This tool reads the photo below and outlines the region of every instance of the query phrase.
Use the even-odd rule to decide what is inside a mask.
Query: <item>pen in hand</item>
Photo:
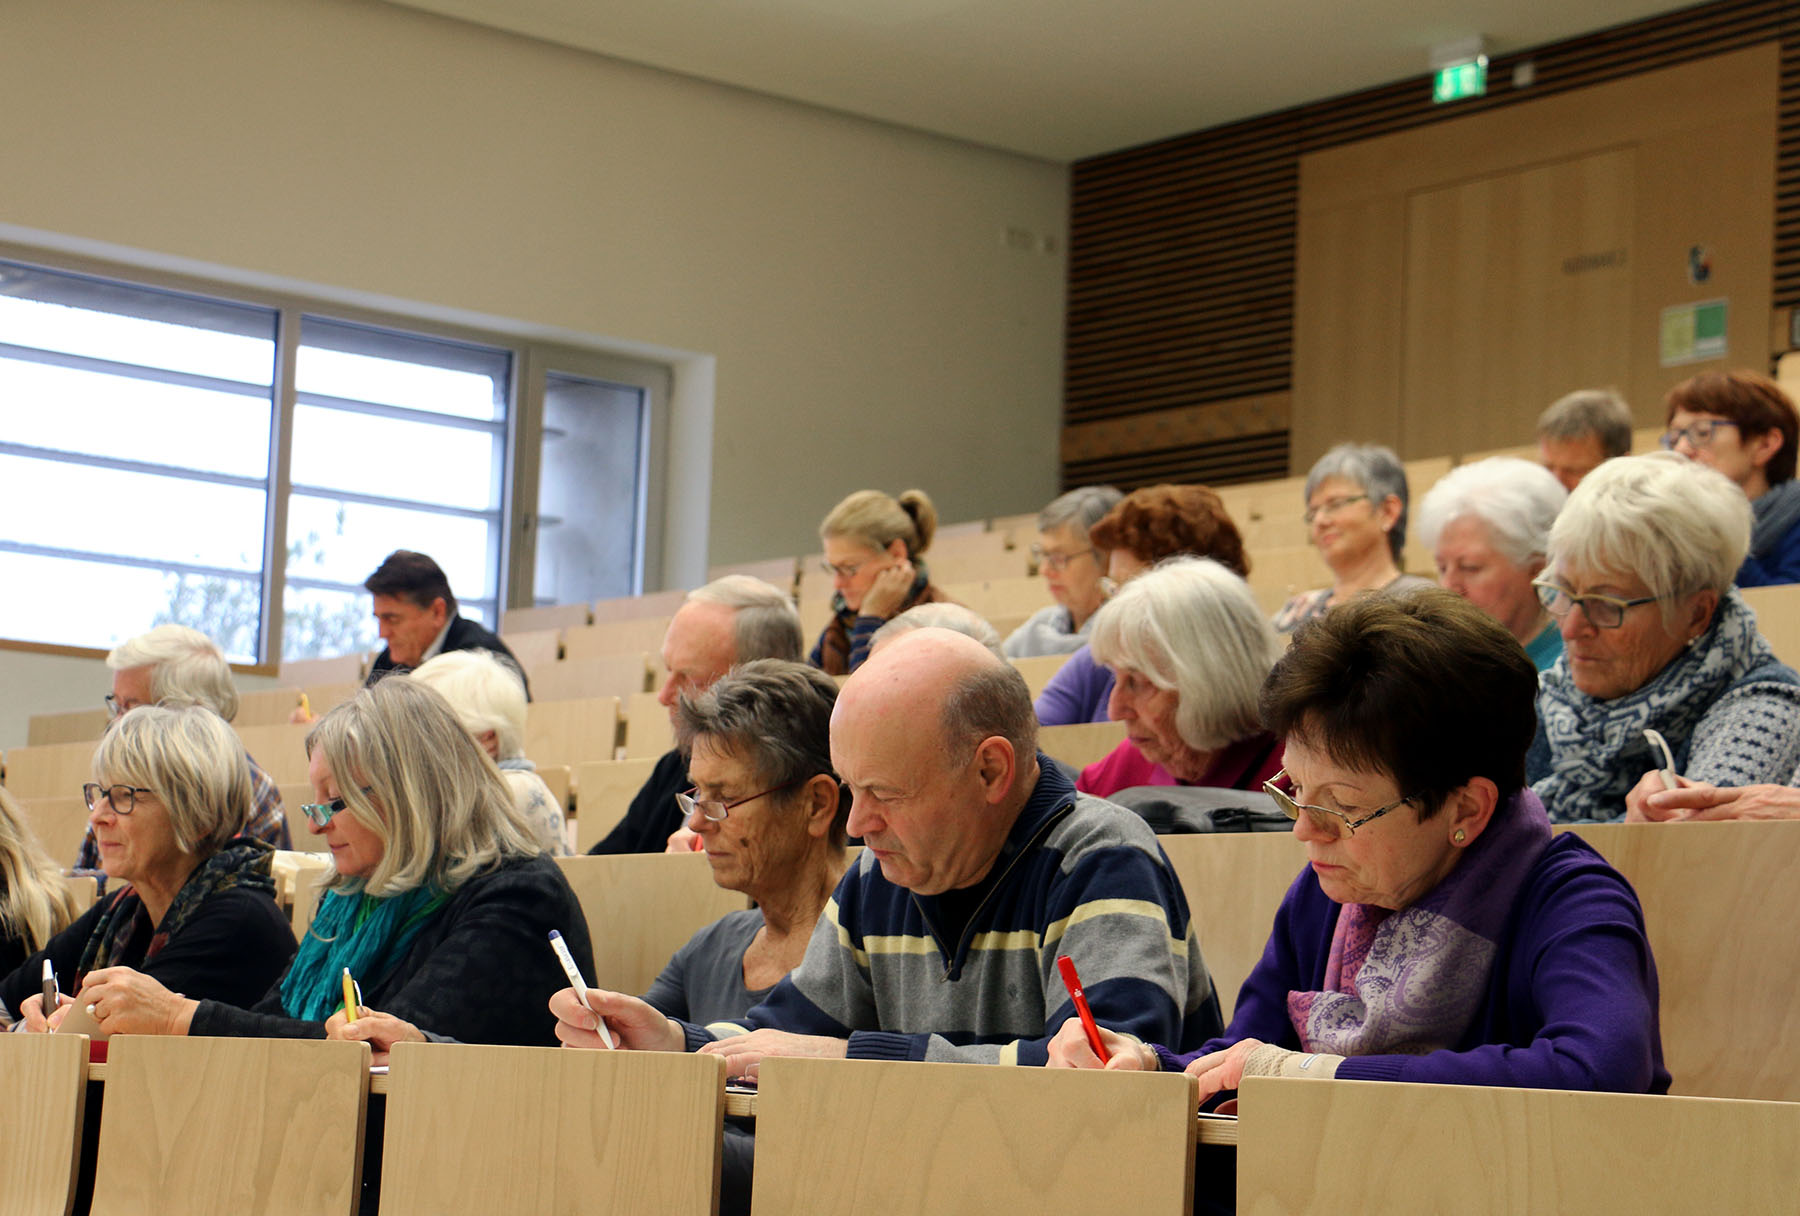
[[[1063,981],[1070,995],[1090,1046],[1102,1065],[1109,1061],[1110,1055],[1103,1042],[1072,960],[1067,955],[1058,957],[1057,964]]]
[[[47,957],[42,963],[42,994],[43,1004],[42,1013],[47,1025],[50,1017],[60,1005],[60,996],[52,962]]]
[[[344,1010],[347,1023],[354,1023],[357,1019],[358,992],[347,966],[342,969],[342,977],[344,1004]]]
[[[552,929],[549,933],[550,943],[579,1001],[594,1014],[599,1035],[608,1049],[614,1049],[616,1045],[603,1017],[593,1010],[588,993],[588,989],[560,932]]]

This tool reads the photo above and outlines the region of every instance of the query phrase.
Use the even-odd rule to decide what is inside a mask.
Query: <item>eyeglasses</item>
[[[1724,419],[1702,419],[1694,421],[1685,427],[1668,429],[1659,439],[1660,447],[1671,451],[1684,439],[1695,449],[1709,448],[1715,439],[1718,427],[1739,427],[1735,421]]]
[[[347,808],[347,800],[343,795],[323,803],[303,804],[300,809],[314,824],[321,828],[326,827],[334,816]],[[360,787],[362,793],[366,795],[372,793],[372,787]]]
[[[823,559],[820,564],[821,570],[826,573],[847,580],[854,578],[858,572],[868,564],[870,559],[855,563],[835,564]]]
[[[112,719],[116,719],[132,709],[139,707],[139,704],[127,704],[121,703],[115,694],[107,693],[104,698],[109,715]]]
[[[1303,515],[1304,524],[1311,525],[1319,515],[1334,515],[1350,504],[1360,501],[1369,501],[1369,494],[1358,494],[1328,499],[1314,507],[1308,507]]]
[[[1589,623],[1597,629],[1615,629],[1622,625],[1626,610],[1636,606],[1657,602],[1663,596],[1647,596],[1628,599],[1598,594],[1575,596],[1570,589],[1559,584],[1543,580],[1534,580],[1532,585],[1536,590],[1541,603],[1552,616],[1561,619],[1579,606]]]
[[[99,802],[104,798],[115,815],[128,816],[135,810],[135,803],[138,795],[153,795],[154,791],[145,787],[137,787],[121,784],[108,787],[93,783],[85,783],[82,787],[85,802],[90,811],[97,810]]]
[[[1339,839],[1353,836],[1356,829],[1369,823],[1404,805],[1415,802],[1418,796],[1406,796],[1361,817],[1353,820],[1342,812],[1329,808],[1297,802],[1289,793],[1279,788],[1276,783],[1288,779],[1284,768],[1272,779],[1263,783],[1263,790],[1274,798],[1279,808],[1292,820],[1298,820],[1301,811],[1306,811],[1315,826],[1335,831]]]
[[[807,781],[811,777],[804,777],[729,803],[713,800],[698,800],[693,797],[697,788],[675,794],[677,803],[683,812],[684,818],[691,818],[697,810],[708,821],[719,822],[726,820],[731,810],[772,794],[784,791]]]
[[[1045,550],[1041,544],[1033,544],[1030,549],[1034,560],[1040,567],[1058,571],[1065,569],[1069,564],[1083,556],[1094,554],[1096,550],[1089,548],[1067,553]]]

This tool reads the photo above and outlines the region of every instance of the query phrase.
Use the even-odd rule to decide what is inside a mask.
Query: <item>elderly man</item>
[[[1540,462],[1571,492],[1590,471],[1608,459],[1631,454],[1633,419],[1628,405],[1615,391],[1592,389],[1573,392],[1553,403],[1540,415],[1536,431]]]
[[[204,634],[185,626],[162,625],[127,641],[107,654],[106,663],[113,673],[112,690],[104,699],[113,719],[139,706],[166,703],[202,705],[228,722],[235,717],[239,699],[228,662],[219,646]],[[249,757],[253,805],[242,830],[284,850],[292,843],[277,784]],[[99,856],[91,823],[75,860],[75,869],[98,870]]]
[[[457,601],[442,570],[430,556],[407,550],[395,550],[363,583],[373,598],[373,614],[378,622],[379,636],[388,644],[374,662],[367,681],[372,684],[392,671],[410,671],[441,652],[463,650],[485,650],[504,657],[526,682],[522,667],[495,633],[459,615]]]
[[[1016,671],[965,635],[924,628],[888,643],[847,681],[832,716],[831,759],[854,798],[847,828],[867,844],[822,914],[801,964],[740,1022],[701,1027],[665,1018],[636,997],[595,990],[590,999],[623,1047],[652,1050],[701,1050],[726,1056],[730,1075],[754,1075],[762,1058],[775,1055],[1044,1064],[1048,1039],[1074,1011],[1054,963],[1063,954],[1075,960],[1097,1019],[1142,1037],[1166,1034],[1195,1045],[1220,1028],[1220,1012],[1177,879],[1141,817],[1082,794],[1035,748],[1037,728],[1026,686]],[[595,1017],[566,989],[550,1001],[563,1043],[599,1046]]]
[[[736,664],[764,658],[800,662],[803,647],[800,620],[792,601],[774,586],[750,576],[732,574],[692,591],[671,620],[660,653],[668,675],[657,697],[674,721],[680,696],[698,696]],[[686,758],[677,747],[660,758],[619,824],[589,852],[596,854],[663,852],[671,836],[683,830],[684,816],[674,796],[691,788]]]

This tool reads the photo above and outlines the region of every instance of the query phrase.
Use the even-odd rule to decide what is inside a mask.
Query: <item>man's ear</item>
[[[977,745],[974,761],[977,772],[984,786],[985,798],[991,805],[1001,803],[1011,792],[1017,769],[1017,761],[1011,743],[1002,736],[988,736]]]

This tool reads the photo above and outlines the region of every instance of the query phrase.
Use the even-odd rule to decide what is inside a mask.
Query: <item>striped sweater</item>
[[[1197,945],[1184,895],[1169,863],[1143,819],[1113,804],[1076,793],[1070,781],[1040,753],[1040,778],[1002,847],[991,887],[954,943],[936,928],[946,921],[938,897],[916,895],[886,880],[867,851],[845,875],[822,914],[801,964],[739,1022],[686,1027],[689,1050],[714,1039],[761,1028],[847,1039],[849,1057],[1042,1065],[1050,1038],[1075,1011],[1055,965],[1059,954],[1073,958],[1097,1021],[1155,1043],[1167,1036],[1191,1047],[1220,1032],[1220,1008]]]

